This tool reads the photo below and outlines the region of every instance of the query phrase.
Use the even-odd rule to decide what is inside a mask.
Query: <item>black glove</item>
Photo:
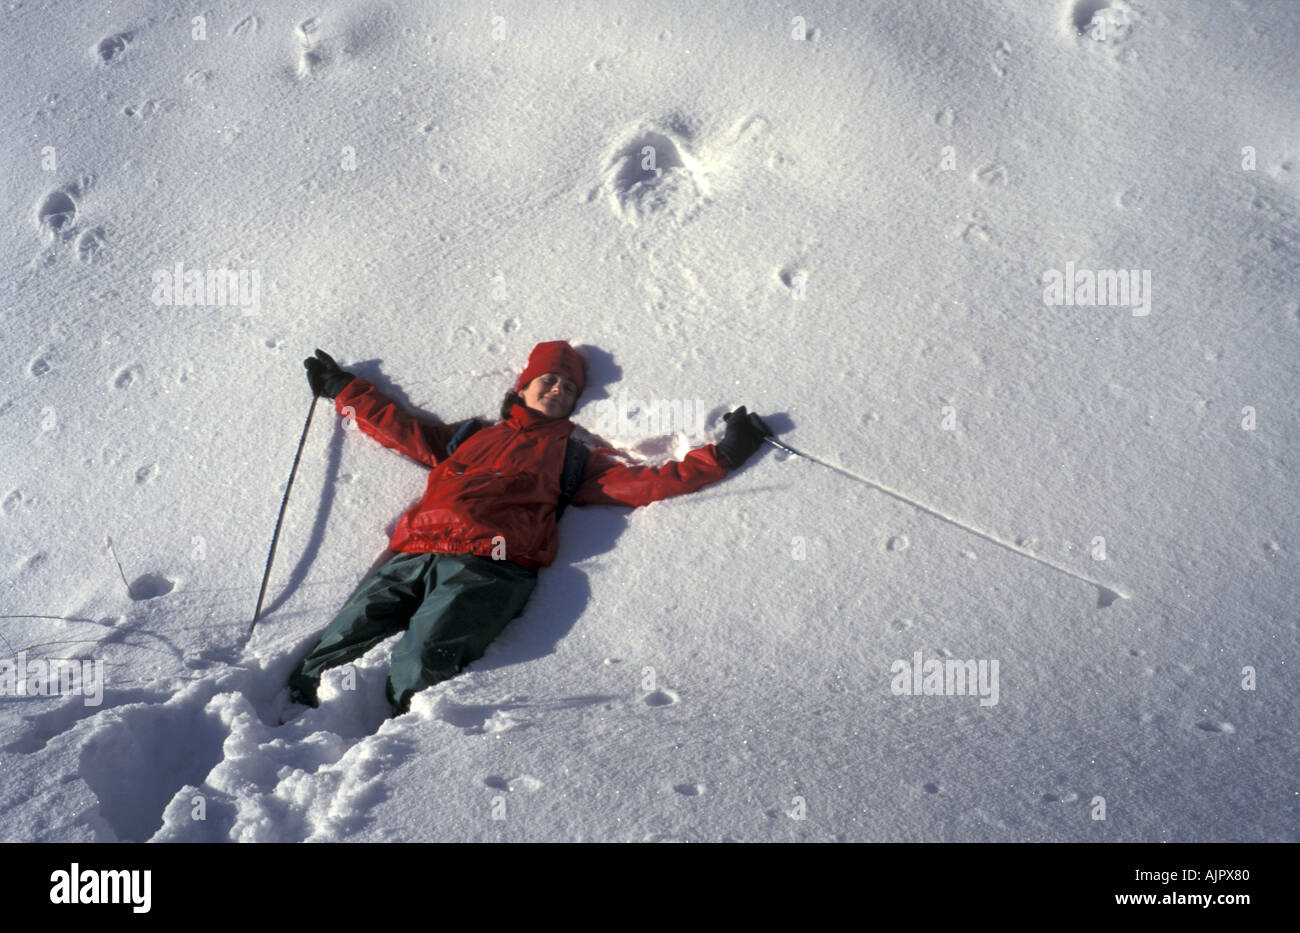
[[[356,377],[340,368],[333,358],[322,350],[316,349],[316,357],[309,357],[304,360],[308,381],[314,395],[333,399]]]
[[[733,470],[738,468],[761,447],[763,437],[773,435],[772,429],[755,413],[747,413],[745,406],[723,416],[727,426],[723,440],[716,445]]]

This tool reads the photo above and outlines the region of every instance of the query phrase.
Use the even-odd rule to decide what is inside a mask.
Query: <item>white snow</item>
[[[441,3],[7,2],[0,11],[4,382],[0,394],[0,615],[3,661],[102,660],[103,696],[0,696],[0,835],[13,841],[657,840],[894,840],[1297,841],[1297,349],[1300,342],[1300,4],[969,0],[939,4]],[[301,360],[319,346],[415,411],[447,420],[491,416],[537,341],[582,344],[593,376],[573,420],[592,430],[602,399],[704,399],[708,440],[721,439],[721,414],[744,403],[817,463],[766,448],[727,480],[641,509],[572,508],[562,520],[560,553],[526,608],[482,659],[390,721],[383,693],[393,639],[324,679],[321,706],[283,724],[286,676],[350,593],[424,485],[425,469],[348,428],[327,403],[318,405],[290,500],[262,618],[245,641],[285,483],[310,399]],[[896,694],[894,662],[924,658],[998,662],[998,697]],[[1148,273],[1149,314],[1113,304],[1045,304],[1045,274],[1069,270]],[[257,304],[158,304],[159,286],[176,268],[241,272]],[[689,445],[664,433],[617,443],[652,462],[681,456]],[[642,181],[644,147],[655,150],[659,182]]]

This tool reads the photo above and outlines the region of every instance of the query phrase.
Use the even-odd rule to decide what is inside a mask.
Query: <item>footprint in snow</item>
[[[206,708],[207,702],[216,692],[216,684],[200,682],[170,698],[142,689],[105,693],[106,706],[91,709],[90,716],[84,716],[75,703],[55,709],[39,723],[39,734],[23,741],[23,747],[44,746],[65,738],[77,748],[77,778],[88,786],[97,802],[78,819],[93,830],[97,842],[144,842],[162,827],[164,808],[184,785],[198,785],[223,758],[223,746],[231,731],[218,714]]]

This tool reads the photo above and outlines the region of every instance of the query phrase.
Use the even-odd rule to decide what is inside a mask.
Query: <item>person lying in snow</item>
[[[772,432],[759,416],[742,408],[727,414],[724,440],[691,450],[683,460],[656,467],[629,465],[611,448],[590,449],[569,437],[575,426],[568,419],[585,387],[585,361],[566,341],[539,343],[501,409],[502,421],[488,427],[475,418],[445,426],[415,419],[365,380],[344,371],[323,350],[303,361],[313,393],[334,399],[336,409],[374,439],[433,468],[422,500],[399,520],[389,547],[398,552],[355,592],[288,679],[291,700],[315,707],[322,671],[357,658],[390,635],[407,630],[393,651],[386,693],[395,716],[406,712],[414,693],[453,676],[484,653],[488,645],[523,608],[536,584],[537,569],[552,564],[557,551],[557,517],[568,503],[638,506],[695,490],[721,478],[747,460]]]

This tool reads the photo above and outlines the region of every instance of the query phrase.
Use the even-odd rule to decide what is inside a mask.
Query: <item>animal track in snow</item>
[[[679,223],[688,222],[708,199],[708,189],[704,171],[687,150],[688,131],[681,119],[672,119],[667,124],[643,123],[630,132],[615,146],[606,161],[602,186],[614,212],[626,223],[637,224],[658,218],[672,217]],[[593,200],[598,192],[593,189],[587,200]]]
[[[21,564],[21,572],[30,572],[36,570],[47,562],[48,558],[47,552],[39,551],[26,557]]]
[[[973,219],[961,230],[960,237],[963,242],[970,243],[988,243],[991,239],[991,235],[987,227]]]
[[[100,63],[108,63],[119,60],[132,39],[132,34],[128,32],[120,32],[105,37],[99,40],[93,48],[93,54]]]
[[[1231,734],[1235,733],[1235,727],[1232,723],[1225,721],[1207,720],[1200,720],[1195,724],[1196,728],[1206,732],[1214,733]]]
[[[472,326],[460,325],[448,336],[446,341],[448,345],[462,345],[460,346],[472,345],[476,339],[476,331]]]
[[[1067,6],[1067,31],[1071,31],[1077,40],[1089,46],[1109,50],[1116,59],[1127,61],[1136,57],[1134,50],[1123,48],[1132,37],[1137,23],[1141,17],[1133,8],[1120,0],[1077,0]]]
[[[36,205],[34,211],[34,219],[39,230],[52,242],[56,243],[68,240],[75,236],[78,213],[77,199],[81,198],[95,182],[94,176],[88,174],[62,185],[46,194]],[[49,256],[46,263],[53,259]]]
[[[747,145],[753,145],[760,142],[770,135],[770,121],[761,114],[753,114],[741,120],[732,131],[732,137],[733,141]]]
[[[37,207],[36,216],[38,224],[51,238],[66,236],[74,225],[77,211],[75,202],[66,190],[58,189],[47,194]]]
[[[149,463],[137,469],[135,473],[135,482],[141,485],[149,483],[157,476],[159,471],[156,463]]]
[[[703,784],[696,782],[683,783],[675,784],[673,788],[680,795],[691,797],[700,796],[705,793],[705,788]]]
[[[809,274],[807,270],[798,264],[790,264],[781,269],[778,273],[778,277],[783,284],[793,292],[797,291],[801,294],[806,285]]]
[[[3,500],[0,500],[0,511],[7,515],[12,515],[21,508],[30,508],[30,504],[35,501],[28,497],[19,489],[13,489],[6,494]]]
[[[242,38],[248,38],[257,34],[261,24],[259,19],[256,15],[250,14],[245,16],[232,26],[229,32],[230,36],[236,36]]]
[[[996,74],[1000,77],[1005,77],[1007,70],[1007,64],[1011,57],[1011,47],[1007,41],[1001,39],[998,43],[993,53],[993,61],[991,66]]]
[[[1114,203],[1116,207],[1122,210],[1129,210],[1137,207],[1143,199],[1143,194],[1139,187],[1130,185],[1117,194],[1114,199]]]
[[[544,782],[527,774],[522,774],[512,780],[500,775],[491,775],[484,779],[483,783],[488,788],[510,792],[521,790],[534,794],[544,786]]]
[[[100,260],[104,254],[105,235],[102,227],[97,227],[80,233],[75,244],[78,259],[84,262],[94,262]]]
[[[142,121],[152,118],[156,114],[172,109],[174,105],[172,101],[165,99],[146,99],[137,103],[126,105],[121,112],[126,116]]]
[[[886,550],[893,552],[900,552],[908,549],[910,545],[909,539],[904,535],[897,535],[889,538],[886,544]]]
[[[132,385],[136,380],[139,373],[139,368],[134,364],[121,368],[115,375],[112,381],[113,388],[124,389]]]
[[[998,163],[992,163],[977,170],[974,178],[986,187],[999,186],[1006,186],[1008,182],[1008,175],[1006,167]]]

